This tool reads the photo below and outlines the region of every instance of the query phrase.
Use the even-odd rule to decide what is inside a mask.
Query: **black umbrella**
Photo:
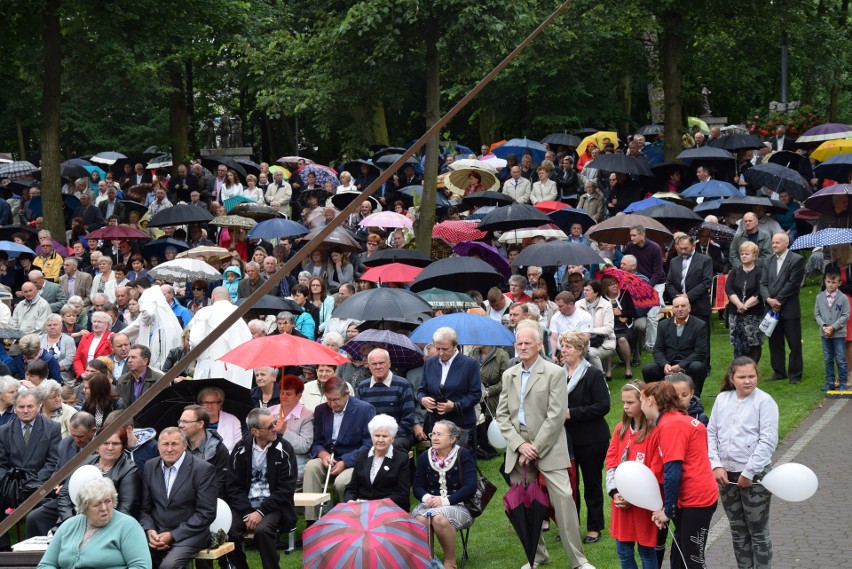
[[[351,232],[341,227],[337,227],[320,243],[319,248],[330,249],[328,248],[338,247],[345,252],[360,253],[364,249]],[[323,228],[318,226],[299,240],[305,242],[312,241]]]
[[[645,136],[656,136],[664,133],[665,124],[653,123],[641,127],[637,130],[635,134],[639,134]]]
[[[22,233],[26,235],[28,240],[35,241],[38,233],[38,231],[32,227],[21,225],[11,225],[0,227],[0,240],[5,240],[9,241],[13,239],[13,235],[17,233]]]
[[[767,197],[747,196],[742,197],[734,197],[723,200],[719,206],[719,211],[728,212],[746,213],[752,211],[756,205],[765,207],[768,213],[786,213],[789,209],[783,204]]]
[[[548,496],[541,487],[536,480],[530,481],[525,480],[511,486],[503,498],[505,512],[520,539],[530,566],[534,565],[536,551],[541,535],[543,522],[549,518],[551,506]]]
[[[819,178],[834,180],[839,182],[844,183],[848,180],[849,173],[852,172],[852,154],[839,154],[829,158],[814,169],[815,176]]]
[[[174,383],[159,393],[140,413],[137,418],[137,427],[151,427],[159,432],[165,427],[176,426],[184,408],[188,405],[198,404],[198,396],[203,389],[211,387],[222,389],[225,394],[222,410],[235,416],[242,421],[253,407],[250,390],[222,378],[211,378],[183,381]]]
[[[241,159],[237,159],[236,162],[243,166],[247,174],[252,174],[258,177],[260,173],[260,165],[251,160]]]
[[[314,196],[317,200],[318,207],[323,207],[328,199],[333,195],[332,193],[319,188],[308,190],[303,190],[298,197],[298,203],[304,207],[307,207],[307,199]]]
[[[363,332],[370,329],[379,330],[388,330],[409,335],[412,331],[431,318],[431,314],[420,313],[393,318],[387,318],[375,320],[368,320],[363,322],[357,326],[358,330]]]
[[[435,262],[425,268],[410,286],[411,291],[416,292],[431,288],[439,288],[459,292],[466,292],[470,290],[477,290],[485,295],[492,286],[497,286],[503,283],[504,277],[493,267],[480,259],[473,257],[450,257]]]
[[[374,163],[378,159],[389,154],[403,154],[406,150],[406,148],[398,147],[392,147],[388,146],[380,149],[374,153],[372,158]]]
[[[548,135],[540,141],[543,144],[558,145],[572,147],[578,147],[582,140],[577,136],[565,133],[554,133]]]
[[[755,136],[750,134],[730,134],[710,141],[708,146],[735,152],[743,150],[754,150],[762,148],[764,145],[762,141]]]
[[[690,229],[689,234],[697,239],[700,231],[706,229],[710,231],[710,238],[715,242],[725,247],[729,246],[735,235],[735,230],[727,225],[723,224],[709,222],[705,222]]]
[[[399,190],[399,199],[404,203],[406,207],[413,207],[415,204],[415,195],[417,204],[418,205],[422,204],[423,186],[421,185],[410,185]],[[447,209],[452,205],[448,199],[440,192],[436,192],[436,209]]]
[[[380,169],[370,161],[362,159],[357,159],[345,163],[337,170],[341,172],[346,171],[350,173],[353,177],[357,177],[361,176],[361,166],[368,166],[368,175],[371,174],[377,176],[381,173]]]
[[[162,261],[164,260],[165,250],[170,247],[176,248],[176,254],[189,249],[189,248],[186,242],[170,238],[161,238],[149,242],[142,248],[142,254],[146,259],[155,256]]]
[[[60,176],[64,178],[79,178],[83,177],[88,178],[89,173],[81,164],[73,162],[67,161],[60,164]]]
[[[798,172],[792,169],[772,163],[763,163],[748,169],[745,173],[745,179],[749,184],[768,187],[776,192],[787,190],[794,199],[803,200],[811,195],[809,184]]]
[[[571,226],[577,223],[581,224],[584,232],[597,223],[583,208],[563,208],[563,209],[552,212],[546,215],[567,235],[570,235]]]
[[[219,165],[224,165],[229,169],[233,170],[244,180],[246,179],[247,173],[244,167],[234,159],[226,156],[208,156],[201,159],[201,163],[203,167],[214,173],[216,172]]]
[[[669,228],[673,227],[684,230],[702,222],[703,218],[688,208],[674,203],[665,203],[648,207],[633,213],[652,218]]]
[[[587,164],[587,167],[593,168],[604,171],[621,173],[632,176],[654,177],[647,162],[624,154],[603,154]]]
[[[432,262],[430,258],[416,250],[392,248],[386,248],[375,253],[368,259],[363,264],[369,267],[379,266],[392,263],[402,263],[408,265],[419,267],[426,267]]]
[[[125,210],[125,219],[131,211],[135,211],[139,213],[140,218],[145,215],[148,209],[144,204],[131,200],[127,199],[125,200],[121,200]]]
[[[512,262],[512,266],[529,266],[550,267],[566,265],[581,265],[604,264],[604,260],[588,245],[563,241],[551,241],[546,243],[529,245]]]
[[[186,204],[179,204],[174,206],[164,209],[152,217],[149,223],[149,227],[158,227],[175,226],[193,223],[206,223],[212,220],[213,216],[204,208]]]
[[[248,312],[247,316],[251,318],[257,317],[261,315],[274,315],[283,311],[288,311],[296,315],[301,314],[305,310],[293,300],[274,296],[267,294],[257,301]],[[248,299],[238,299],[236,304],[240,305]]]
[[[777,151],[770,154],[767,162],[777,164],[789,168],[799,171],[799,166],[803,161],[808,160],[806,157],[795,152],[789,151]]]
[[[599,132],[599,129],[591,128],[587,127],[583,128],[573,131],[573,134],[581,138],[581,139],[596,133]]]
[[[679,161],[673,162],[665,162],[657,164],[651,167],[652,172],[659,183],[659,187],[664,188],[672,173],[676,171],[680,173],[681,179],[681,188],[685,188],[691,185],[688,181],[694,178],[695,169],[684,163]]]
[[[347,191],[342,191],[331,197],[331,201],[335,208],[342,210],[354,200],[360,196],[361,192],[354,190]],[[372,196],[371,196],[364,201],[370,201],[373,205],[373,211],[375,211],[379,208],[380,204],[378,200]]]
[[[237,205],[230,210],[229,215],[237,215],[253,219],[257,221],[261,221],[278,218],[284,218],[283,214],[271,207],[262,204],[245,202]]]
[[[471,194],[462,198],[460,209],[462,211],[466,211],[476,207],[492,206],[497,207],[510,205],[516,202],[513,198],[500,192],[494,191],[483,191]]]
[[[704,146],[685,150],[676,157],[686,163],[691,167],[693,175],[699,166],[712,167],[717,173],[717,178],[725,180],[732,179],[735,171],[736,161],[734,155],[726,150],[709,146]]]
[[[393,154],[386,154],[374,160],[374,163],[378,168],[385,169],[389,167],[401,157],[401,154],[391,153]],[[416,168],[420,163],[413,157],[409,157],[404,161],[403,165],[411,165]]]
[[[352,319],[361,321],[374,320],[382,320],[403,322],[405,318],[416,314],[431,313],[432,309],[428,303],[417,295],[405,289],[387,288],[378,288],[362,291],[344,300],[333,312],[332,317],[344,319]]]
[[[504,231],[532,227],[537,227],[553,221],[545,214],[531,205],[527,204],[516,204],[500,207],[491,212],[479,223],[478,228],[482,231]]]

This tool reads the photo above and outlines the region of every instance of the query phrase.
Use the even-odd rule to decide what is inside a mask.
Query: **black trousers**
[[[803,373],[801,318],[795,319],[780,319],[773,333],[769,338],[770,358],[770,363],[776,377],[780,378],[787,377],[792,381],[800,381]],[[785,340],[790,351],[789,358],[789,366],[785,366]]]
[[[717,505],[715,503],[711,506],[700,508],[683,508],[676,511],[674,519],[675,530],[673,538],[674,542],[670,553],[671,569],[706,569],[704,554],[710,525]]]
[[[279,567],[279,555],[277,549],[278,534],[282,517],[281,512],[271,511],[264,516],[254,531],[254,544],[259,553],[263,569],[273,569]],[[246,532],[246,528],[239,513],[232,510],[233,520],[229,538],[236,542],[234,552],[229,554],[229,558],[237,569],[248,569],[244,548],[243,537]]]
[[[32,510],[26,517],[26,537],[29,538],[36,536],[45,536],[53,527],[57,525],[58,516],[59,516],[57,499],[53,498],[42,503],[42,505]]]
[[[695,386],[695,393],[700,396],[708,373],[706,364],[702,362],[691,362],[685,366],[683,371],[692,378]],[[643,366],[642,371],[645,383],[661,381],[665,378],[663,367],[656,363],[652,362]]]
[[[711,340],[712,324],[710,319],[710,315],[699,315],[693,314],[691,315],[702,321],[706,324],[707,328],[706,343],[706,347],[707,359],[706,363],[708,371],[708,374],[711,366]],[[697,394],[701,394],[697,390]]]
[[[604,515],[604,503],[602,485],[602,479],[605,459],[609,444],[609,440],[598,443],[580,446],[575,443],[573,448],[575,461],[578,472],[578,476],[582,476],[583,496],[588,511],[587,516],[587,531],[594,532],[600,532],[605,528]],[[579,493],[575,493],[573,497],[576,505],[579,517],[581,509],[581,502]]]

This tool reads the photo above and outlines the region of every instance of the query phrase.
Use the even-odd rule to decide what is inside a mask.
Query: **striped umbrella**
[[[431,566],[426,527],[388,499],[359,502],[340,503],[304,532],[303,567],[307,569],[316,569],[334,567],[345,567],[349,569],[364,569],[380,567],[387,569],[426,569]]]
[[[27,161],[13,161],[0,166],[0,177],[7,177],[12,178],[29,174],[38,171],[38,167]]]
[[[818,247],[823,247],[848,243],[852,242],[852,229],[846,228],[828,228],[798,237],[793,243],[790,249],[794,250],[807,249]]]

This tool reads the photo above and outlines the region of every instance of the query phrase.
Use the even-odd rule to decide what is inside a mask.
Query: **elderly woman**
[[[58,362],[46,350],[42,348],[40,337],[36,334],[25,334],[18,342],[19,353],[11,358],[11,362],[7,363],[12,375],[21,378],[25,377],[28,364],[34,360],[40,360],[44,362],[48,369],[47,377],[58,381],[62,381],[62,377]]]
[[[87,322],[88,316],[82,312],[82,303],[78,314],[76,307],[69,302],[60,309],[59,315],[62,321],[61,329],[63,334],[67,335],[72,338],[75,344],[75,356],[76,354],[76,348],[82,336],[86,334],[87,330],[83,327]],[[79,324],[81,313],[84,324]]]
[[[237,417],[223,410],[225,399],[225,392],[219,387],[206,387],[200,391],[197,397],[197,403],[207,412],[209,419],[208,428],[214,430],[218,433],[229,452],[242,440],[242,425]]]
[[[456,531],[472,526],[473,518],[464,503],[476,493],[477,475],[475,461],[471,453],[457,444],[462,431],[452,421],[440,420],[433,425],[430,436],[433,444],[429,450],[420,454],[415,474],[413,489],[414,496],[422,502],[415,507],[412,513],[424,525],[431,523],[444,554],[444,568],[449,569],[456,569],[455,547],[456,543]]]
[[[101,293],[105,294],[110,302],[114,303],[116,299],[116,291],[117,285],[114,274],[112,270],[113,262],[111,258],[106,256],[101,256],[97,262],[97,268],[100,272],[93,279],[90,297],[94,302],[94,295]]]
[[[410,505],[409,495],[410,479],[407,454],[394,449],[393,442],[398,430],[398,424],[394,418],[383,413],[372,418],[367,426],[373,443],[371,448],[362,448],[357,454],[351,480],[347,485],[343,501],[390,499],[402,509],[408,512]]]
[[[729,301],[727,308],[731,341],[735,358],[746,355],[756,362],[760,360],[762,353],[763,334],[758,327],[765,313],[764,303],[760,291],[760,283],[763,270],[757,263],[759,252],[758,245],[748,240],[740,245],[738,252],[741,264],[730,271],[725,286]]]
[[[80,377],[83,373],[88,362],[98,357],[111,354],[112,350],[111,338],[113,334],[110,330],[113,324],[111,317],[106,312],[100,311],[94,311],[91,317],[92,323],[92,331],[86,334],[82,337],[78,346],[73,365],[75,376]]]
[[[0,426],[4,425],[16,418],[14,411],[14,397],[20,387],[20,382],[11,376],[0,376]]]
[[[313,411],[302,404],[301,399],[305,385],[299,377],[294,375],[284,375],[279,383],[280,404],[276,431],[292,445],[296,456],[298,471],[297,484],[300,488],[304,473],[304,467],[310,457],[310,449],[313,442]]]
[[[589,341],[589,360],[594,366],[603,371],[603,360],[614,354],[616,345],[614,329],[614,316],[611,303],[602,297],[603,288],[599,280],[590,280],[584,285],[583,292],[584,298],[575,302],[576,308],[584,310],[592,316],[592,331]],[[608,382],[611,378],[606,377]]]
[[[278,413],[278,407],[280,404],[280,388],[276,381],[277,371],[274,367],[259,367],[255,369],[255,386],[250,390],[254,408],[268,408],[274,413]]]
[[[53,356],[57,361],[64,381],[72,381],[75,377],[73,370],[73,364],[76,353],[76,345],[74,340],[70,335],[63,333],[63,317],[59,314],[50,314],[45,323],[45,333],[41,335],[41,347]],[[68,309],[73,312],[73,307]]]
[[[78,510],[82,513],[66,520],[56,533],[38,565],[38,569],[66,569],[72,567],[83,567],[95,569],[152,569],[152,563],[146,536],[142,528],[133,516],[114,510],[120,496],[110,478],[100,478],[85,483],[77,495]]]
[[[556,200],[558,195],[556,182],[550,179],[548,169],[544,166],[540,166],[537,170],[538,180],[532,184],[532,188],[530,196],[530,200],[533,205],[541,201]]]
[[[75,408],[62,402],[62,386],[55,380],[47,379],[40,383],[35,390],[41,405],[41,414],[47,419],[57,422],[61,428],[61,435],[63,438],[70,433],[70,419],[77,412]]]
[[[568,374],[568,408],[565,419],[565,429],[571,454],[576,462],[578,477],[582,476],[585,502],[588,510],[586,543],[594,543],[600,540],[604,524],[603,494],[601,489],[603,468],[609,443],[610,434],[606,416],[610,409],[609,389],[601,371],[585,361],[586,349],[585,333],[570,331],[559,337],[563,365]],[[574,499],[579,513],[581,506],[579,494],[574,493]]]
[[[323,386],[331,378],[336,376],[337,372],[337,367],[330,365],[317,365],[316,373],[317,377],[316,380],[305,382],[301,400],[302,405],[312,411],[320,404],[326,402]]]
[[[584,185],[585,193],[579,199],[577,207],[583,209],[597,222],[602,221],[604,216],[604,196],[596,182],[592,181],[587,181]]]

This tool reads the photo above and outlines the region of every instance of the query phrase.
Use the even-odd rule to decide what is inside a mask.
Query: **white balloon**
[[[217,508],[216,517],[209,529],[211,533],[217,533],[220,529],[227,533],[230,531],[232,520],[232,513],[230,508],[226,502],[221,499],[217,499]]]
[[[93,465],[83,465],[76,470],[71,476],[68,483],[69,495],[76,508],[78,504],[77,495],[84,484],[92,480],[102,478],[103,474],[99,468]]]
[[[496,449],[506,449],[507,444],[502,434],[496,421],[492,420],[488,428],[487,433],[488,440],[492,447]]]
[[[762,478],[761,484],[774,495],[784,500],[792,502],[798,502],[806,500],[814,495],[818,487],[818,479],[815,473],[807,466],[797,463],[786,463],[774,468]]]
[[[663,506],[663,502],[658,481],[652,471],[645,465],[636,461],[624,461],[616,468],[614,481],[616,487],[625,500],[634,506],[652,511],[660,510]]]

